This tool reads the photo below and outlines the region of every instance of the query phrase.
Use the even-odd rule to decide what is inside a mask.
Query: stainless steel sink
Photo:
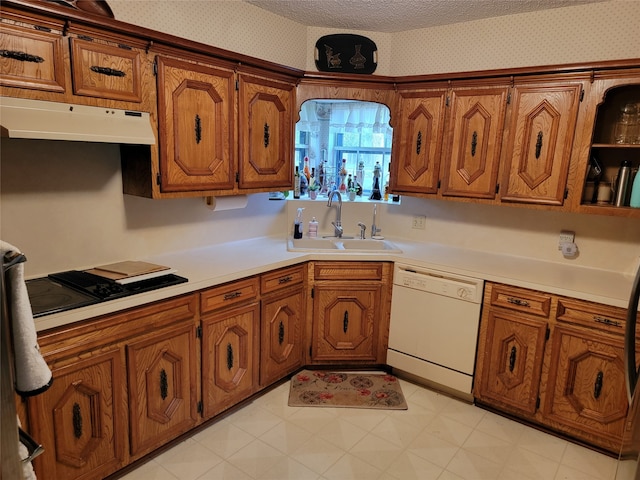
[[[402,253],[402,250],[388,240],[341,238],[334,237],[312,238],[305,237],[300,239],[294,239],[290,237],[287,244],[288,251],[312,251],[338,253],[361,252],[376,253],[374,252],[389,253]]]

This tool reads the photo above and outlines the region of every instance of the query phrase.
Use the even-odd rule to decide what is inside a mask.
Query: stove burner
[[[186,282],[187,279],[173,274],[169,274],[124,285],[107,278],[81,271],[72,270],[48,275],[50,277],[27,280],[26,283],[34,317],[54,313],[140,293]]]

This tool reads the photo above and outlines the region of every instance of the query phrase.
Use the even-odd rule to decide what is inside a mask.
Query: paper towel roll
[[[213,196],[204,197],[204,203],[210,210],[217,211],[236,209],[245,208],[248,203],[248,195],[238,195],[234,196],[213,197]]]

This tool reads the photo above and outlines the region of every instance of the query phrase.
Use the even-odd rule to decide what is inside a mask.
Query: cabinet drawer
[[[502,285],[493,284],[492,289],[490,302],[492,306],[501,307],[543,317],[548,317],[550,313],[551,301],[551,295],[525,289]]]
[[[300,284],[304,281],[305,273],[305,265],[300,265],[294,267],[281,269],[265,274],[261,276],[261,293],[266,294],[287,287]]]
[[[125,45],[109,45],[79,38],[71,38],[72,58],[72,70],[73,88],[74,94],[109,99],[136,102],[142,102],[141,83],[141,52]]]
[[[64,60],[61,34],[48,31],[36,30],[36,26],[29,28],[3,23],[0,27],[0,85],[56,92],[65,92]]]
[[[625,331],[626,317],[626,312],[624,309],[583,301],[565,298],[558,299],[558,308],[556,317],[558,321],[576,324],[591,328],[595,328],[613,333],[624,335]]]
[[[229,283],[203,291],[200,295],[200,301],[201,313],[205,313],[241,303],[257,298],[259,289],[259,277],[253,277],[251,278]]]
[[[379,262],[318,262],[314,264],[314,276],[315,280],[381,280],[383,273],[383,264]]]

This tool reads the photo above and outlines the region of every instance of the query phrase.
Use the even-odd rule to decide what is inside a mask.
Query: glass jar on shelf
[[[630,144],[637,143],[638,129],[638,106],[634,103],[626,103],[621,109],[614,130],[614,135],[613,142],[616,144]]]

